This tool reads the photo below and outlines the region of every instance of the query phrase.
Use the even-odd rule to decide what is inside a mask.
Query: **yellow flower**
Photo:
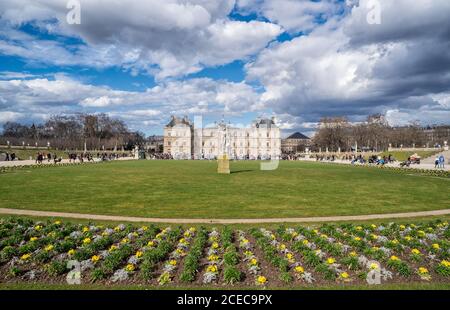
[[[32,242],[38,240],[38,238],[36,237],[31,237],[30,240]]]
[[[284,250],[286,249],[286,245],[284,244],[280,244],[279,247],[279,249],[283,251]]]
[[[427,234],[422,230],[420,230],[417,232],[420,237],[423,237]]]
[[[361,238],[359,237],[355,237],[354,240],[357,241],[361,241]]]
[[[392,244],[397,245],[399,243],[397,239],[395,239],[391,241]]]
[[[123,243],[128,243],[129,241],[129,239],[128,238],[124,238],[121,240],[121,243],[125,244]]]
[[[41,225],[37,225],[33,228],[35,228],[35,230],[39,231],[40,229],[41,231],[42,227]]]
[[[358,254],[354,251],[353,251],[348,254],[352,257],[356,257],[357,255]]]
[[[117,226],[113,229],[117,232],[120,231],[120,227],[118,226]]]
[[[177,261],[175,260],[170,260],[169,263],[169,265],[176,266],[177,265]]]
[[[210,261],[215,261],[219,260],[219,256],[217,255],[211,254],[213,255],[208,256],[207,260],[208,259]]]
[[[266,283],[267,282],[267,278],[263,276],[258,276],[257,279],[257,283],[260,285],[262,285]]]
[[[325,234],[323,234],[320,236],[324,239],[328,238],[329,237]]]
[[[331,258],[328,258],[326,262],[327,262],[327,264],[331,265],[335,263],[336,261],[333,257],[329,257]]]
[[[412,248],[411,253],[416,255],[420,255],[422,253],[417,249],[413,249]]]
[[[315,234],[318,234],[318,230],[316,229],[315,228],[312,232]]]
[[[135,237],[138,237],[140,235],[136,232],[134,232],[131,234]]]
[[[218,269],[216,265],[210,265],[208,266],[206,271],[211,273],[215,273],[218,272]]]
[[[371,263],[369,267],[369,269],[374,270],[379,269],[379,265],[376,263]]]
[[[185,233],[184,231],[184,236],[187,237],[188,237],[192,234],[191,233],[190,231],[186,231]]]
[[[244,254],[244,255],[248,257],[253,256],[253,252],[249,251],[245,251]]]
[[[301,266],[296,266],[294,270],[296,271],[294,272],[300,273],[304,273],[304,268]]]
[[[293,238],[297,237],[298,235],[298,233],[296,232],[294,232],[291,234]]]
[[[410,224],[411,229],[412,228],[416,228],[416,225],[414,224]]]
[[[440,264],[445,267],[450,267],[450,261],[444,260],[442,260]]]
[[[179,241],[179,243],[186,244],[187,243],[185,239],[183,238],[182,237]]]
[[[149,241],[147,244],[147,246],[152,247],[154,246],[154,242],[153,241]]]
[[[410,236],[405,236],[404,240],[405,239],[407,241],[411,241],[412,239],[412,237]]]
[[[196,228],[194,227],[190,227],[189,230],[192,234],[193,233],[196,231]]]
[[[378,235],[374,234],[371,234],[371,238],[374,240],[377,240],[378,239]]]
[[[418,270],[419,274],[428,274],[428,269],[424,267],[419,267]]]
[[[245,244],[249,243],[249,240],[244,238],[244,239],[241,240],[242,245],[243,244]]]
[[[54,248],[54,246],[52,245],[48,245],[43,249],[48,252],[53,250]]]
[[[342,272],[340,275],[341,278],[344,279],[348,279],[349,278],[349,274],[346,272]]]
[[[67,253],[70,257],[71,256],[75,254],[75,250],[74,249],[70,249]]]
[[[372,251],[377,251],[380,249],[378,247],[374,246],[373,248],[372,246]]]
[[[147,226],[143,226],[140,228],[144,231],[147,231],[148,229],[148,227]]]
[[[288,260],[293,260],[294,259],[294,255],[292,253],[288,253],[287,252],[286,257]]]
[[[364,229],[360,226],[357,226],[356,229],[357,231],[361,231]]]
[[[135,270],[135,266],[132,264],[127,264],[127,266],[125,268],[127,272],[131,272]]]
[[[255,266],[258,264],[258,260],[256,258],[252,258],[250,261],[250,265]]]
[[[52,231],[53,232],[50,232],[46,235],[50,237],[55,237],[56,236],[56,232]]]
[[[53,223],[56,225],[60,225],[61,223],[62,222],[58,220]]]
[[[110,249],[109,247],[109,252],[113,252],[113,251],[117,250],[117,246],[113,245],[111,245]]]
[[[390,260],[393,261],[399,261],[400,260],[396,255],[395,257],[394,255],[390,257]]]
[[[90,238],[86,238],[84,239],[83,240],[83,244],[87,244],[91,243],[91,239]]]
[[[405,225],[401,225],[399,226],[400,230],[404,230],[406,228]]]
[[[138,259],[139,258],[143,256],[143,252],[141,251],[137,251],[135,255]]]
[[[310,242],[306,239],[301,242],[305,245],[308,245],[309,243]]]
[[[31,256],[31,254],[27,253],[29,254],[26,254],[22,255],[20,259],[24,261],[28,260]]]
[[[440,245],[436,243],[434,243],[433,245],[432,243],[432,248],[436,250],[439,250],[440,249]]]
[[[89,230],[89,228],[85,226],[86,227],[83,227],[82,231],[84,232],[88,232]]]
[[[219,244],[217,242],[213,242],[212,244],[212,248],[214,249],[218,249],[219,248]]]
[[[100,256],[96,255],[95,255],[91,257],[91,261],[94,263],[95,263],[100,260]]]
[[[273,234],[271,234],[271,239],[274,240],[276,239],[276,236]]]
[[[372,223],[371,228],[376,229],[377,227],[377,226],[373,224]]]

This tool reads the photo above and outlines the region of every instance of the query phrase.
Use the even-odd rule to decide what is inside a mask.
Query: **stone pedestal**
[[[230,174],[229,159],[227,155],[225,154],[218,157],[218,167],[217,172],[220,174]]]

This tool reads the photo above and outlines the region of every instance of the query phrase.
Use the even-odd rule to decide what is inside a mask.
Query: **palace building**
[[[223,151],[221,148],[224,142],[226,145],[225,151],[231,159],[278,159],[281,155],[281,136],[280,129],[275,123],[274,118],[270,119],[257,119],[247,128],[240,128],[234,127],[222,121],[214,126],[205,128],[195,128],[192,122],[186,117],[181,118],[173,116],[164,129],[164,153],[170,154],[176,159],[213,159],[218,157]]]

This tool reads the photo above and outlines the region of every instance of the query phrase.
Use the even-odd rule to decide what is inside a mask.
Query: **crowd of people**
[[[102,153],[98,152],[97,154],[87,153],[73,153],[68,153],[69,163],[73,163],[77,162],[84,163],[82,162],[107,161],[116,160],[122,157],[127,157],[131,156],[130,154],[108,153],[104,152]],[[62,158],[55,153],[54,154],[42,152],[37,152],[35,159],[36,164],[41,164],[46,160],[49,164],[52,160],[55,164],[62,162]]]
[[[49,163],[53,160],[54,163],[58,163],[62,161],[62,158],[57,156],[57,154],[56,153],[52,155],[49,151],[49,153],[44,153],[38,152],[36,156],[35,161],[38,164],[42,164],[45,160]]]

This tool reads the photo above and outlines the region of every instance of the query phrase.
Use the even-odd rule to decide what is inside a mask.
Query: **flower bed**
[[[79,263],[79,272],[83,282],[100,282],[106,285],[134,283],[156,285],[182,285],[203,286],[232,285],[239,287],[279,287],[327,285],[364,285],[390,283],[425,283],[429,282],[450,283],[450,229],[447,222],[435,221],[409,225],[392,223],[379,225],[324,225],[317,227],[294,226],[290,227],[281,226],[273,231],[263,228],[256,228],[248,230],[235,230],[229,227],[206,229],[202,227],[174,228],[169,227],[159,228],[153,225],[138,227],[127,225],[110,226],[72,224],[59,221],[42,222],[15,218],[0,220],[0,282],[66,283],[66,277],[71,273],[69,263],[74,261]]]

